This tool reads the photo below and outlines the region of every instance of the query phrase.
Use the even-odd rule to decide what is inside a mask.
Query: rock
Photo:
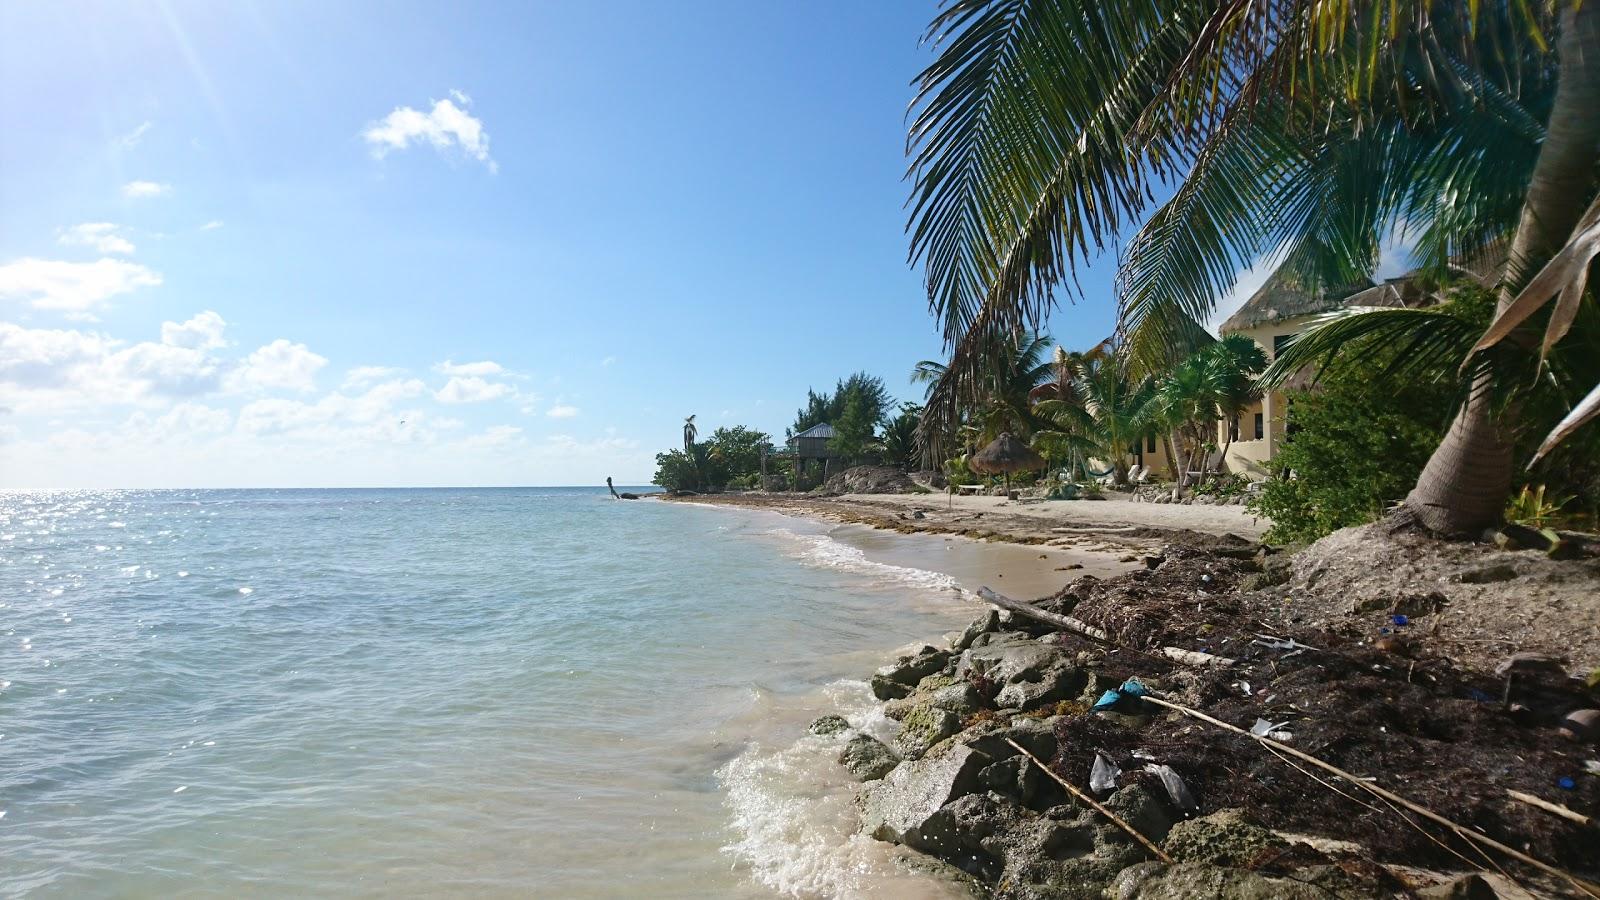
[[[1103,804],[1143,835],[1159,845],[1174,828],[1174,819],[1167,806],[1153,793],[1140,784],[1130,784],[1115,791]],[[1113,824],[1105,823],[1116,832],[1115,836],[1107,834],[1108,838],[1131,841],[1133,839]]]
[[[888,747],[873,737],[863,734],[857,734],[851,738],[839,756],[839,762],[859,781],[869,781],[879,779],[885,776],[900,762],[900,758]]]
[[[895,467],[865,465],[847,468],[829,477],[825,483],[817,488],[815,492],[830,494],[859,493],[911,493],[920,489],[909,476]]]
[[[1248,820],[1241,809],[1225,809],[1198,819],[1182,822],[1172,826],[1163,843],[1163,849],[1179,862],[1201,863],[1217,866],[1243,866],[1267,849],[1287,849],[1288,843],[1272,832]]]
[[[970,793],[942,807],[928,819],[918,833],[919,848],[964,869],[991,880],[998,879],[1005,866],[1005,859],[998,854],[994,838],[1015,828],[1025,811],[1003,797],[993,793]]]
[[[981,675],[994,682],[1005,684],[1021,679],[1028,680],[1037,679],[1044,671],[1065,658],[1065,654],[1053,647],[1035,642],[1031,637],[1023,636],[1023,641],[1000,643],[991,642],[983,646],[970,649],[962,653],[956,671],[958,676],[964,677],[970,673]]]
[[[894,683],[910,688],[915,687],[924,678],[942,670],[952,655],[947,651],[928,646],[924,646],[915,652],[901,657],[893,664],[880,668],[876,674]]]
[[[974,748],[957,744],[940,754],[924,759],[902,762],[863,794],[863,830],[877,839],[906,845],[925,850],[928,844],[923,838],[923,828],[944,805],[977,789],[980,772],[994,761],[990,756]]]
[[[922,511],[918,510],[911,513],[911,518],[915,520],[922,520],[926,519],[926,515]]]
[[[903,717],[901,730],[895,737],[895,749],[905,758],[918,759],[936,744],[960,731],[962,717],[955,713],[923,702],[913,708]]]
[[[999,611],[991,608],[984,616],[972,622],[952,645],[952,650],[959,653],[971,647],[974,641],[981,635],[996,631],[999,626]]]
[[[972,684],[964,680],[933,692],[928,701],[931,706],[951,712],[963,719],[984,706],[984,699]]]
[[[1325,900],[1332,895],[1348,900],[1389,896],[1375,889],[1356,892],[1341,891],[1332,893],[1325,887],[1295,878],[1277,878],[1242,869],[1217,867],[1199,863],[1182,863],[1172,866],[1144,863],[1119,872],[1105,891],[1104,896],[1116,900],[1189,900],[1198,896],[1215,900]]]
[[[913,691],[911,687],[897,682],[882,674],[875,674],[869,681],[872,692],[877,699],[885,701],[893,700],[905,697]]]
[[[896,847],[888,855],[897,869],[913,876],[931,877],[939,882],[947,890],[953,886],[954,890],[964,896],[976,900],[987,897],[990,892],[979,879],[955,866],[930,855],[904,847]]]
[[[812,734],[820,736],[829,736],[849,730],[851,726],[844,717],[833,714],[828,714],[820,717],[812,721],[808,727],[808,731]]]
[[[1004,685],[994,698],[997,706],[1028,711],[1064,700],[1073,699],[1081,689],[1085,679],[1080,669],[1057,654],[1048,667],[1031,677],[1021,676]]]
[[[1014,720],[1011,724],[987,723],[979,724],[963,732],[954,741],[978,750],[995,760],[1006,759],[1019,755],[1007,740],[1014,741],[1042,760],[1052,760],[1057,750],[1057,740],[1054,733],[1054,720],[1024,719]]]

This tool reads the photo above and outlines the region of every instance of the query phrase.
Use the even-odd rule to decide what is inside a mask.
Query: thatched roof
[[[1349,304],[1351,297],[1375,287],[1369,279],[1337,289],[1310,291],[1303,289],[1292,274],[1280,268],[1231,316],[1221,325],[1220,332],[1226,334],[1277,321],[1334,310]]]
[[[1041,456],[1016,437],[1008,432],[1003,433],[986,447],[972,455],[968,461],[969,467],[976,471],[989,474],[1008,473],[1042,468],[1046,463]]]

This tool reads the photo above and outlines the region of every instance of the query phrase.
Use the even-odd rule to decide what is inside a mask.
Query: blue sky
[[[921,393],[905,379],[914,361],[942,352],[916,273],[906,266],[904,115],[933,2],[643,3],[71,2],[0,8],[0,213],[0,487],[570,484],[648,481],[655,451],[676,442],[684,415],[697,413],[703,428],[742,422],[780,435],[807,392],[861,368],[880,375],[906,399]],[[1089,301],[1056,314],[1050,331],[1068,346],[1088,346],[1111,330],[1110,259],[1082,275]]]

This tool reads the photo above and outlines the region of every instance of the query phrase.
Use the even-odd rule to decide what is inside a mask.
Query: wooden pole
[[[1093,798],[1060,776],[1014,740],[1006,737],[1006,742],[1075,796],[1089,805],[1133,837],[1162,862],[1173,864],[1174,860],[1150,840]]]
[[[1287,744],[1248,731],[1196,710],[1147,693],[1143,699],[1256,741],[1275,751],[1288,754],[1346,780],[1350,783],[1446,828],[1464,839],[1496,850],[1552,876],[1563,879],[1590,896],[1600,898],[1600,886],[1580,878],[1495,840],[1481,833],[1460,825],[1420,805]]]
[[[978,593],[980,598],[991,604],[1024,616],[1080,635],[1096,641],[1109,644],[1114,643],[1108,633],[1096,627],[1075,618],[1048,612],[1026,602],[1014,600],[998,593],[987,587],[981,587]]]

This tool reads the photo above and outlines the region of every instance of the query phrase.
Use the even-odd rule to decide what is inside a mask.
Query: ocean
[[[888,732],[864,679],[896,649],[961,627],[980,610],[958,579],[1021,571],[1037,552],[924,535],[904,536],[747,510],[610,498],[602,488],[136,491],[0,494],[0,894],[93,896],[362,895],[424,894],[595,897],[943,896],[947,886],[894,864],[891,848],[856,834],[855,785],[835,761],[839,739],[808,736],[810,718],[837,711],[868,731]]]

